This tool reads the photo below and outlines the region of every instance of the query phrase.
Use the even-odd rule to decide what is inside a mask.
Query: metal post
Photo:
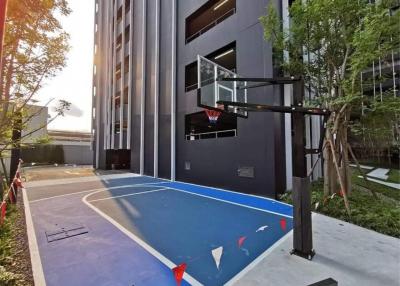
[[[310,182],[307,173],[305,129],[305,117],[304,113],[297,112],[292,114],[293,136],[292,134],[293,148],[293,208],[294,206],[293,215],[294,224],[293,235],[293,249],[291,253],[311,260],[315,253],[313,249],[312,236],[311,206],[310,193]],[[304,81],[303,79],[293,84],[293,98],[294,106],[302,107],[304,96]]]

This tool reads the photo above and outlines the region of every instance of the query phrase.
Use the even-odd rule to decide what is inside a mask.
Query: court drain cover
[[[56,224],[54,229],[50,231],[45,231],[45,232],[48,244],[49,243],[81,235],[86,234],[88,233],[88,229],[85,226],[81,225],[76,225],[64,227],[60,227]]]

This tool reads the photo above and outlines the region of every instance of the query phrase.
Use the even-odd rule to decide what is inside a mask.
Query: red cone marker
[[[281,229],[284,231],[286,231],[286,219],[285,218],[281,218],[280,223]]]
[[[186,263],[183,263],[172,269],[174,276],[178,286],[180,286],[183,278],[183,276],[185,272],[187,265]]]
[[[243,244],[247,237],[243,236],[239,238],[238,243],[238,247],[241,248]]]

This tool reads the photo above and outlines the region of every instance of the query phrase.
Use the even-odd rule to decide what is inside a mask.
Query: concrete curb
[[[22,191],[24,206],[27,231],[29,248],[31,261],[33,277],[35,286],[46,286],[46,284],[43,270],[40,256],[37,241],[30,209],[30,207],[26,192],[26,189],[23,188]]]

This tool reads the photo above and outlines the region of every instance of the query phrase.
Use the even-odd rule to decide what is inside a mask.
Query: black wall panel
[[[238,137],[185,141],[185,115],[202,110],[197,107],[196,90],[185,93],[185,66],[195,61],[198,54],[206,55],[232,42],[236,41],[237,57],[237,69],[239,74],[245,77],[273,77],[272,46],[263,39],[263,30],[258,20],[266,11],[269,0],[236,0],[237,13],[211,29],[188,44],[185,43],[185,19],[204,4],[207,0],[177,0],[177,33],[176,82],[172,83],[171,79],[175,63],[172,62],[172,0],[160,0],[160,33],[159,84],[159,135],[158,162],[159,177],[171,178],[171,90],[173,83],[176,87],[176,174],[178,180],[226,188],[246,193],[254,193],[272,197],[284,188],[285,170],[283,116],[270,113],[251,113],[248,119],[238,119]],[[156,0],[147,1],[147,18],[145,72],[145,83],[142,74],[142,43],[143,13],[142,0],[132,1],[134,14],[133,61],[132,85],[133,89],[132,104],[131,171],[140,173],[141,98],[143,87],[145,91],[144,174],[153,176],[154,164],[154,113],[156,76],[155,63]],[[268,87],[249,92],[249,101],[258,103],[281,104],[282,90],[278,87]],[[254,170],[254,178],[239,177],[237,172],[242,168]]]

